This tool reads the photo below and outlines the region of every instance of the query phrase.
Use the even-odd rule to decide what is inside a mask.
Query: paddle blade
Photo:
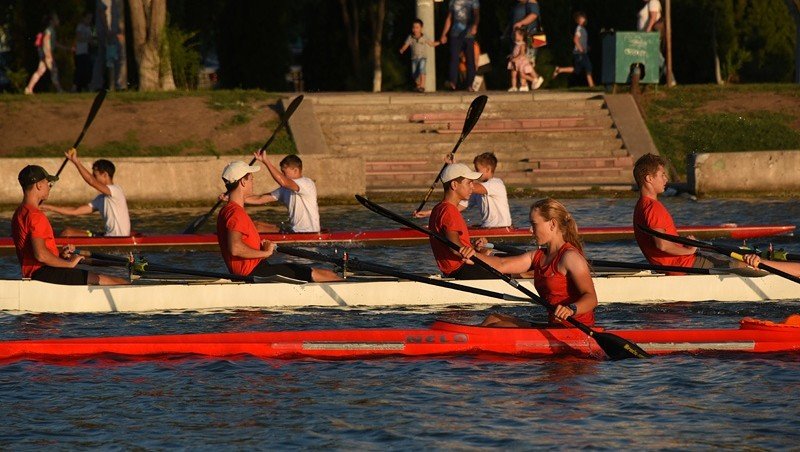
[[[209,217],[209,212],[198,217],[188,225],[182,234],[193,234],[207,221]]]
[[[98,92],[95,98],[91,107],[83,128],[82,131],[72,147],[77,148],[84,137],[88,129],[92,123],[99,110],[102,105],[107,93],[107,89],[103,89]]]
[[[609,358],[613,360],[618,360],[634,358],[641,359],[653,357],[651,355],[636,344],[621,337],[610,333],[599,332],[595,331],[592,336]]]
[[[467,115],[462,129],[461,138],[465,138],[471,131],[477,123],[488,100],[487,95],[480,95],[473,100],[467,112]]]

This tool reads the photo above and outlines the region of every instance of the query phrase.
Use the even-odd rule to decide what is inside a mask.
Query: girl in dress
[[[527,39],[526,32],[521,27],[514,30],[515,42],[515,46],[513,51],[509,58],[508,68],[511,75],[511,86],[508,91],[511,92],[521,91],[525,92],[529,91],[528,80],[532,83],[535,90],[542,84],[537,79],[533,66],[527,55]],[[519,89],[517,86],[517,76],[519,76]]]

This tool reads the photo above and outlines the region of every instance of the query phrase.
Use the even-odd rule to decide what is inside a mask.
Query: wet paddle
[[[473,100],[467,112],[461,134],[458,140],[450,154],[455,154],[459,147],[477,123],[480,117],[488,99],[487,95],[480,95]],[[442,174],[448,164],[446,162],[441,168],[434,181],[423,199],[415,211],[416,212],[421,211],[441,178]]]
[[[691,247],[713,251],[740,261],[744,259],[744,254],[749,254],[744,251],[716,245],[712,243],[664,233],[652,229],[644,225],[636,224],[635,227],[654,237]],[[772,273],[790,280],[800,284],[800,278],[763,263],[759,263],[757,268]]]
[[[528,301],[528,299],[511,295],[463,285],[441,280],[399,271],[391,267],[363,261],[350,257],[347,258],[327,255],[304,249],[282,246],[276,246],[276,251],[289,255],[310,260],[332,263],[340,266],[344,268],[348,268],[375,273],[388,276],[461,291],[478,295],[500,299],[505,301],[522,302]]]
[[[299,106],[303,99],[304,95],[299,95],[290,103],[282,117],[282,119],[278,126],[263,146],[259,149],[258,153],[260,154],[264,152],[274,140],[278,132],[284,128],[288,123],[288,121],[292,115]],[[222,204],[223,200],[218,200],[214,205],[209,212],[198,217],[189,224],[181,234],[194,234],[202,225],[206,223],[216,210]],[[254,157],[250,162],[249,165],[253,165],[256,161]]]
[[[102,105],[107,93],[106,88],[99,91],[94,100],[91,107],[82,130],[79,136],[74,143],[70,151],[77,149]],[[55,176],[59,176],[65,167],[69,160],[70,159],[65,158],[55,175]]]
[[[568,317],[568,322],[595,340],[602,350],[613,360],[632,358],[644,358],[652,356],[634,343],[618,336],[612,334],[594,330],[573,317]],[[455,251],[459,251],[460,247],[441,235],[435,232],[422,227],[391,211],[357,194],[356,199],[367,208],[383,216],[434,238]],[[523,286],[517,281],[504,274],[482,260],[476,255],[472,260],[478,265],[526,295],[531,301],[540,305],[551,311],[555,308],[536,294]]]

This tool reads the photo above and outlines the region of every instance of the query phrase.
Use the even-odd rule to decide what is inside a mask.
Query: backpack
[[[38,48],[42,47],[43,43],[44,36],[44,32],[40,32],[36,35],[34,44],[36,48]]]

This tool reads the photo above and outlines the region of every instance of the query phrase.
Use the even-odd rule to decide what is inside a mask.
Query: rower
[[[252,173],[260,171],[260,166],[250,166],[238,160],[227,165],[221,175],[228,194],[228,203],[220,210],[217,221],[217,234],[220,251],[229,271],[235,275],[267,277],[277,275],[310,282],[340,281],[342,279],[330,270],[289,263],[272,265],[265,260],[272,255],[275,249],[275,244],[267,240],[261,240],[255,224],[244,209],[245,199],[252,195],[254,180]]]
[[[505,274],[518,274],[532,271],[535,288],[541,297],[556,308],[550,315],[550,323],[566,320],[570,316],[587,325],[594,325],[594,310],[598,302],[588,263],[583,253],[583,247],[578,232],[576,223],[563,204],[553,199],[542,199],[533,204],[530,211],[531,230],[539,248],[520,255],[505,257],[481,254],[479,258]],[[531,323],[508,315],[492,313],[483,321],[482,326],[501,327],[531,327]],[[472,246],[463,246],[459,252],[464,259],[470,259],[478,252]]]
[[[660,156],[648,153],[642,156],[636,161],[633,171],[634,178],[640,189],[640,197],[634,209],[633,218],[635,239],[646,259],[653,265],[704,268],[721,268],[742,267],[742,265],[697,252],[697,248],[686,246],[652,236],[636,228],[636,224],[644,225],[654,230],[672,235],[678,235],[674,221],[667,209],[656,197],[666,190],[668,178],[665,168],[667,163],[666,159]]]
[[[62,207],[43,204],[41,210],[67,215],[79,216],[89,214],[95,211],[99,212],[105,223],[104,230],[96,232],[72,227],[67,227],[61,232],[60,237],[77,237],[96,236],[119,237],[130,236],[131,227],[126,198],[122,188],[114,183],[115,166],[110,160],[100,159],[93,163],[91,172],[80,162],[75,149],[71,149],[65,153],[66,158],[75,165],[85,182],[100,193],[87,204],[73,207]]]
[[[473,191],[473,183],[482,177],[482,173],[471,171],[465,164],[453,163],[446,166],[441,176],[444,192],[443,200],[432,209],[429,221],[429,229],[447,237],[451,242],[464,246],[470,246],[470,236],[466,223],[458,208],[460,202],[469,199]],[[465,260],[456,252],[452,250],[434,238],[430,238],[430,244],[438,266],[445,277],[459,279],[493,279],[494,275],[479,266],[465,264]]]
[[[280,232],[306,233],[320,232],[319,210],[317,199],[317,190],[313,180],[303,176],[303,167],[302,160],[296,155],[288,155],[279,162],[280,170],[272,164],[264,152],[254,154],[256,159],[264,164],[275,182],[279,184],[278,188],[269,193],[249,196],[244,202],[249,205],[262,205],[272,202],[279,201],[288,207],[290,230]],[[258,229],[260,233],[279,232],[279,227],[267,223],[257,222]]]
[[[56,246],[52,228],[47,216],[38,208],[48,197],[53,183],[58,180],[58,176],[51,176],[41,166],[28,165],[19,172],[18,179],[23,191],[23,199],[21,204],[15,211],[12,218],[12,234],[17,256],[21,266],[23,277],[54,284],[71,285],[114,285],[129,284],[128,280],[122,278],[90,272],[76,267],[83,257],[74,253],[75,249],[71,244],[63,247],[60,254]]]
[[[480,209],[481,217],[481,228],[493,228],[510,227],[512,223],[506,188],[502,180],[494,176],[498,160],[493,152],[485,152],[475,157],[473,163],[475,170],[483,175],[473,185],[473,193],[467,201],[461,201],[458,205],[459,211],[463,211],[469,207],[477,205]],[[430,216],[431,210],[414,212],[413,217],[420,218]],[[448,163],[453,163],[453,154],[449,154],[447,158]]]

